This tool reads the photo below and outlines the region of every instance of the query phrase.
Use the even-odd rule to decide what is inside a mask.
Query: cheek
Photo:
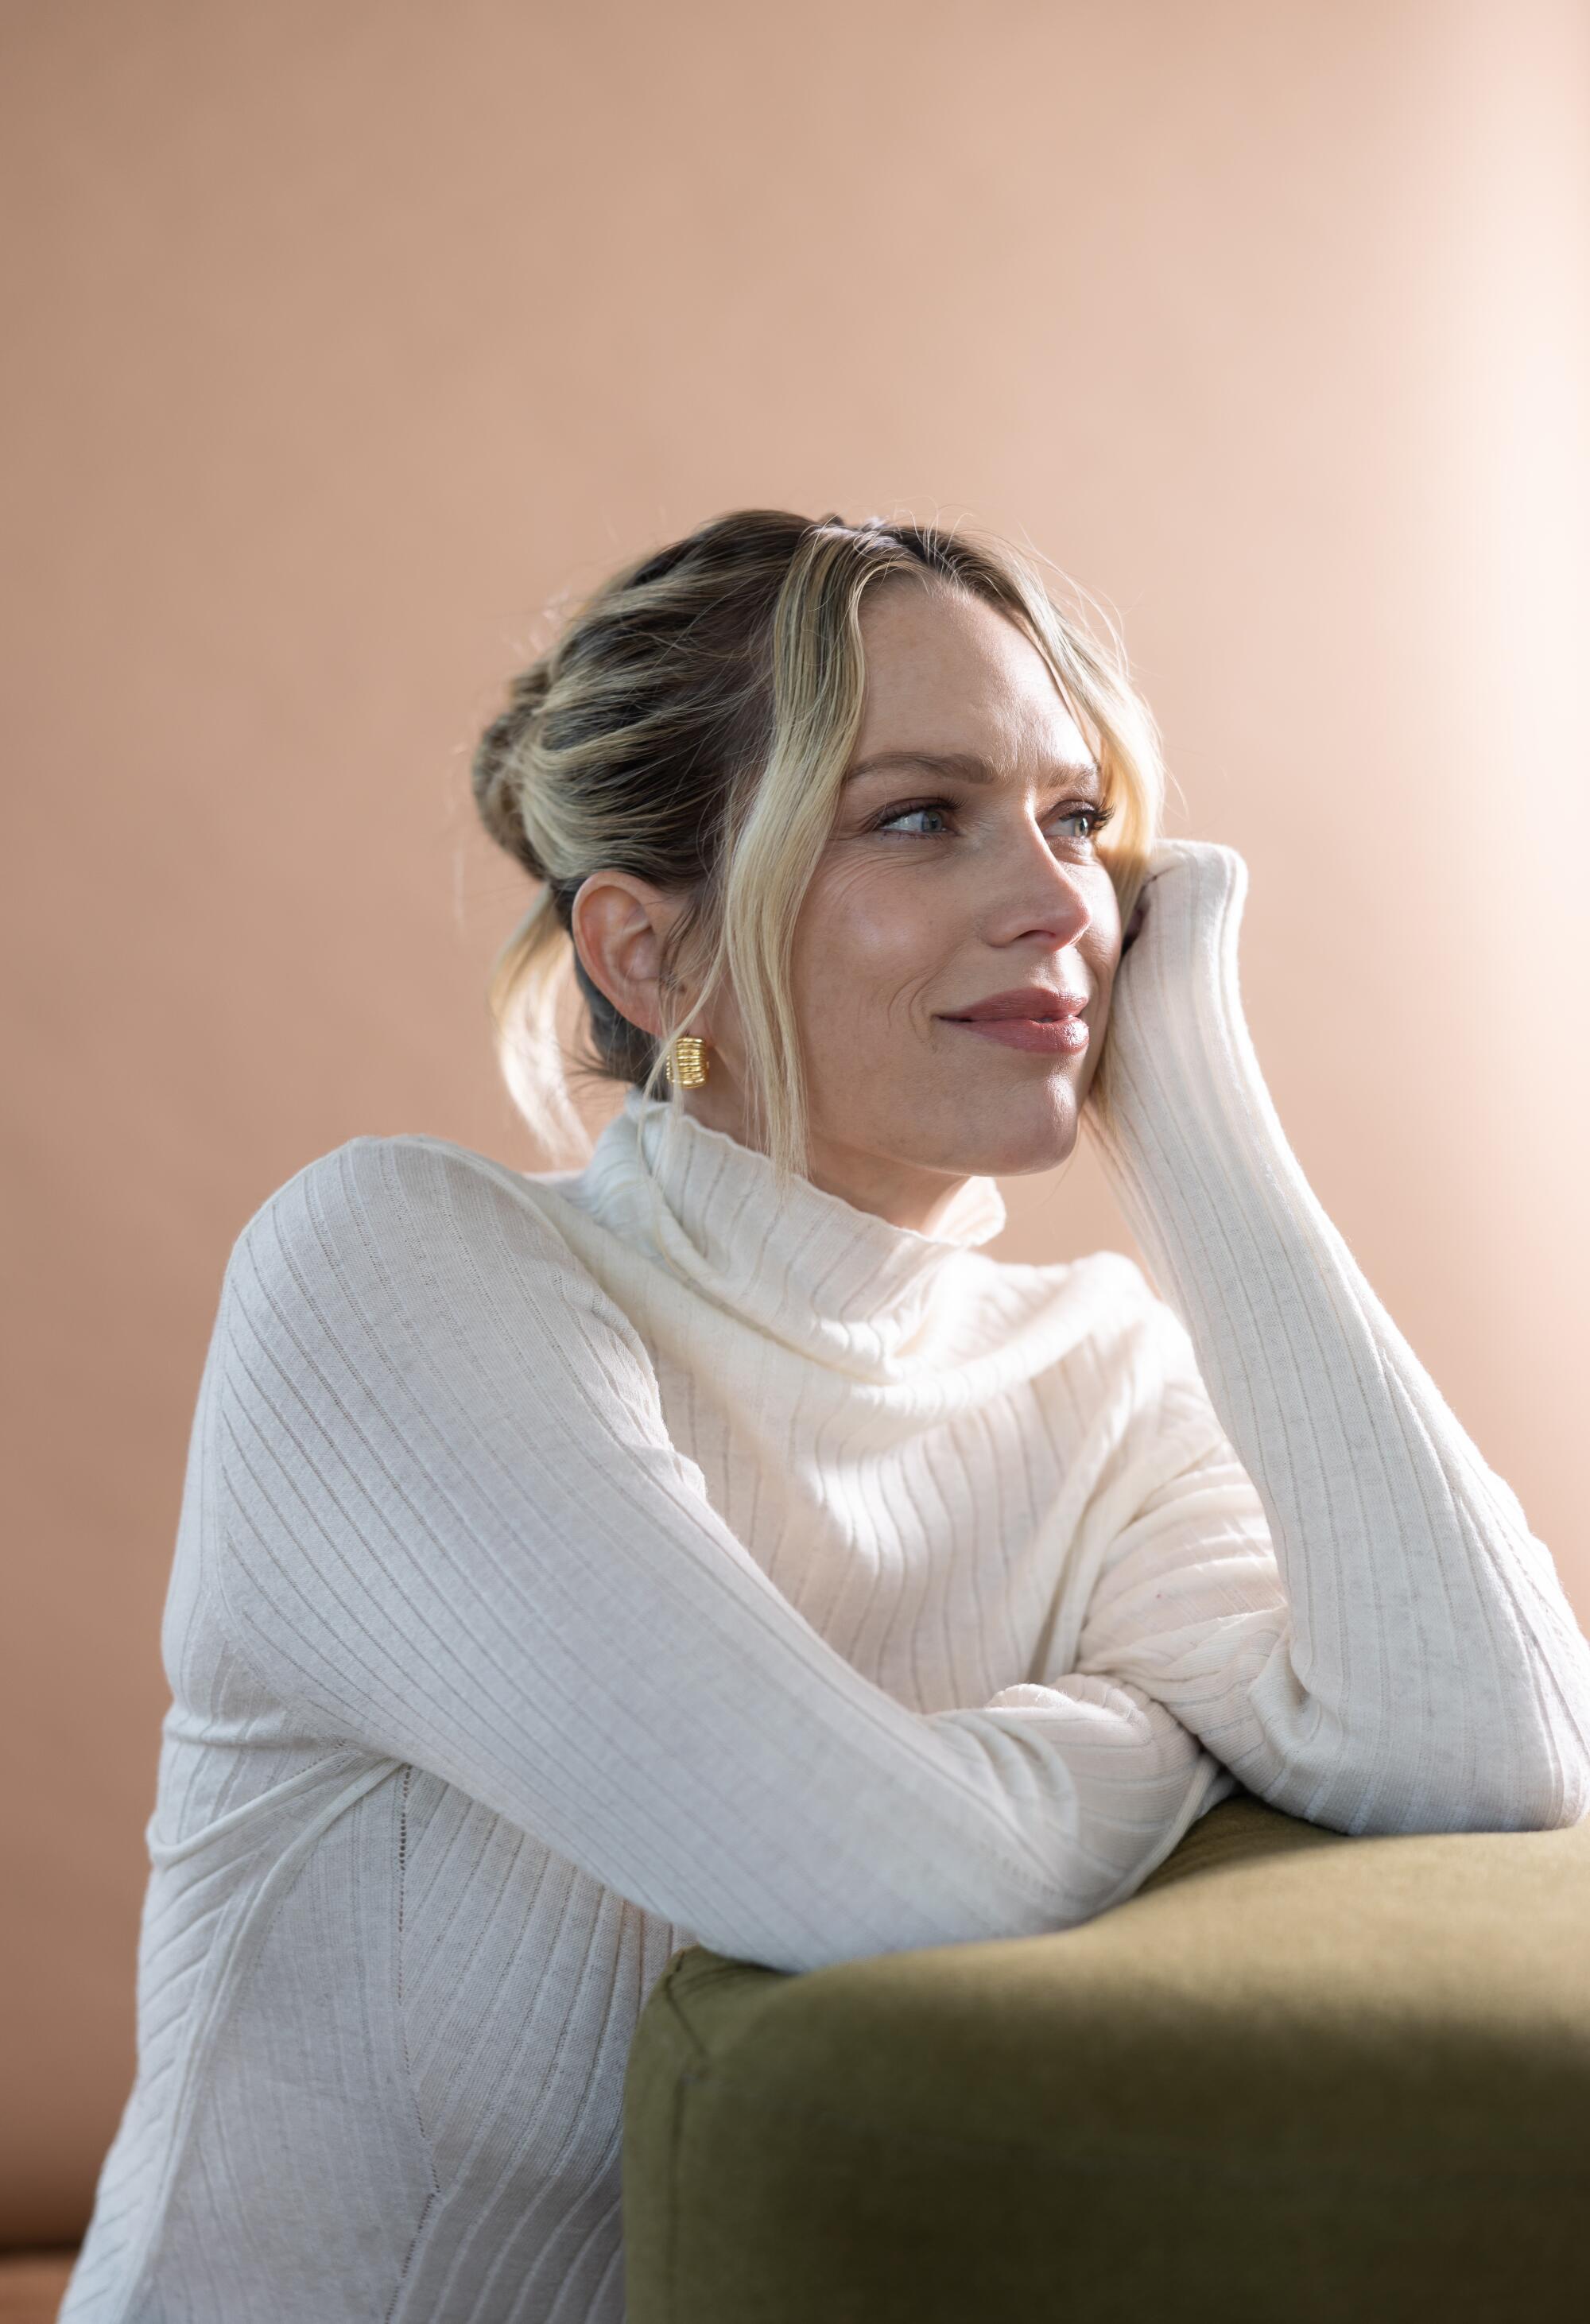
[[[1079,950],[1098,989],[1107,991],[1120,956],[1122,927],[1117,898],[1107,871],[1100,869],[1089,887],[1088,900],[1090,923],[1079,940]]]
[[[975,930],[951,924],[943,892],[929,882],[901,879],[876,862],[824,866],[807,890],[797,926],[793,966],[796,1010],[828,1028],[848,1023],[877,1031],[896,1022],[920,995],[926,1013],[942,1004],[952,964],[975,948]],[[1070,954],[1080,958],[1099,1007],[1107,1008],[1120,955],[1121,925],[1117,897],[1107,870],[1095,866],[1085,877],[1089,919]]]
[[[824,874],[808,892],[798,926],[795,956],[796,988],[832,1014],[874,1013],[923,986],[942,972],[949,933],[944,927],[942,900],[935,910],[922,883],[893,881],[877,866],[857,866]]]

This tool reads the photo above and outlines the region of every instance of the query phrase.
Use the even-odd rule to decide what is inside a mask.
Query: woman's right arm
[[[438,1774],[637,1903],[725,1953],[791,1971],[886,1950],[1026,1934],[1072,1925],[1132,1891],[1207,1803],[1218,1770],[1187,1729],[1135,1687],[1095,1677],[1007,1691],[988,1708],[917,1714],[862,1676],[783,1597],[710,1505],[701,1471],[668,1439],[650,1360],[629,1321],[503,1169],[433,1139],[355,1138],[279,1188],[237,1238],[223,1286],[216,1425],[224,1508],[216,1581],[241,1646],[270,1685],[326,1732]]]

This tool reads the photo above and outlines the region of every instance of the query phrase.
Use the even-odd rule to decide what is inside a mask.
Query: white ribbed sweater
[[[1553,1827],[1590,1815],[1590,1654],[1543,1547],[1389,1321],[1286,1147],[1241,1016],[1236,956],[1246,867],[1228,847],[1167,841],[1112,1007],[1120,1110],[1091,1132],[1164,1299],[1124,1255],[1031,1267],[984,1255],[1005,1214],[993,1181],[970,1180],[933,1237],[897,1228],[804,1182],[780,1208],[766,1157],[632,1093],[581,1172],[530,1176],[434,1137],[361,1137],[308,1165],[250,1219],[232,1252],[198,1397],[162,1645],[170,1680],[140,1959],[140,2062],[62,2324],[613,2324],[623,2313],[619,2158],[626,2049],[642,2003],[672,1951],[693,1940],[793,1972],[878,1951],[1066,1929],[1128,1896],[1199,1816],[1241,1784],[1277,1807],[1352,1833]]]

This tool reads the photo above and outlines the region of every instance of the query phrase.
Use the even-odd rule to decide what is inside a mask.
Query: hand
[[[1096,1076],[1088,1114],[1096,1129],[1108,1129],[1151,1065],[1150,1080],[1162,1074],[1181,1047],[1210,982],[1229,978],[1230,995],[1236,992],[1234,952],[1247,885],[1247,867],[1239,853],[1227,844],[1194,839],[1162,839],[1149,855],[1146,877],[1126,923],[1112,997],[1105,1060]]]
[[[1190,901],[1193,892],[1236,891],[1239,914],[1247,884],[1245,862],[1234,848],[1223,843],[1185,838],[1163,838],[1150,853],[1147,873],[1124,931],[1121,952],[1123,957],[1132,948],[1151,912],[1153,886],[1173,874],[1178,892],[1186,890]]]
[[[1162,839],[1150,853],[1148,871],[1124,931],[1121,951],[1122,958],[1130,951],[1148,915],[1151,891],[1156,881],[1210,844],[1173,839]]]

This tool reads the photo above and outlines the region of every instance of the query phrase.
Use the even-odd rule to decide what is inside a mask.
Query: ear
[[[571,909],[571,933],[581,962],[591,979],[628,1021],[656,1037],[662,1031],[661,997],[657,982],[663,942],[680,908],[654,887],[631,874],[606,871],[590,874],[576,893]]]

